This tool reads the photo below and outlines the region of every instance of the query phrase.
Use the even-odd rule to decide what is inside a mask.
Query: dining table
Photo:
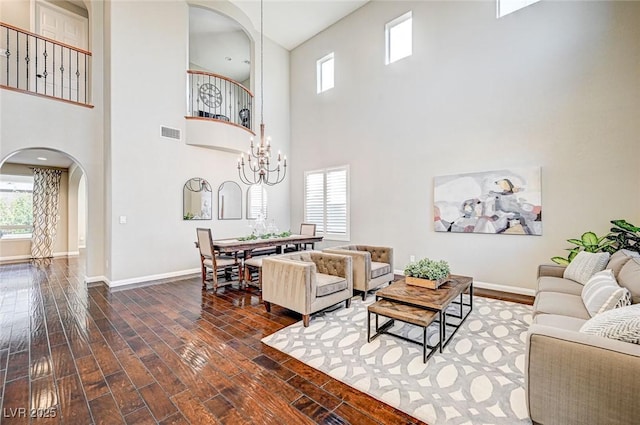
[[[292,234],[285,237],[278,237],[262,238],[258,236],[256,239],[237,238],[233,238],[213,240],[213,246],[215,250],[222,254],[229,254],[243,252],[245,259],[251,258],[253,251],[262,248],[275,248],[276,255],[282,253],[284,245],[294,245],[298,251],[302,244],[313,243],[319,242],[323,240],[323,236],[314,236],[306,235]]]

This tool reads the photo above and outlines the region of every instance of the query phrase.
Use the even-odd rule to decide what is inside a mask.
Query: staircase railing
[[[221,121],[243,127],[252,132],[253,120],[253,93],[241,84],[227,77],[212,73],[201,71],[187,70],[189,87],[188,98],[190,118],[201,118]]]
[[[89,79],[92,53],[0,22],[0,87],[45,96],[86,106],[90,106]]]

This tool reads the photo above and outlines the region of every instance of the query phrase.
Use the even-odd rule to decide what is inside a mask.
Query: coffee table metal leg
[[[427,338],[427,326],[426,326],[424,327],[423,328],[423,363],[426,363],[427,361],[427,347],[428,343]]]
[[[439,352],[442,353],[443,349],[445,328],[444,315],[442,310],[438,311],[439,317]]]
[[[371,342],[370,329],[371,316],[371,312],[368,311],[367,316],[367,336],[368,342]],[[377,319],[377,314],[376,316],[376,321]]]

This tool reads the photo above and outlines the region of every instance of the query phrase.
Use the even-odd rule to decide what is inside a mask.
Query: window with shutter
[[[316,234],[323,235],[326,239],[341,240],[349,240],[349,217],[348,166],[305,172],[304,222],[316,224]]]
[[[247,194],[247,219],[254,219],[258,218],[258,214],[262,213],[264,218],[268,217],[267,216],[267,195],[266,191],[264,187],[260,185],[254,185],[249,187]]]

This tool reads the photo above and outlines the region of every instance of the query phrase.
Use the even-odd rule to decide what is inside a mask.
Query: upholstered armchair
[[[349,308],[353,292],[352,269],[352,257],[316,251],[302,251],[262,259],[262,297],[267,311],[271,311],[271,303],[278,305],[302,314],[304,327],[308,327],[311,314],[346,300],[346,307]]]
[[[325,249],[323,252],[345,255],[350,255],[353,259],[353,272],[354,290],[362,292],[362,299],[366,300],[367,291],[377,288],[383,284],[394,280],[393,265],[393,248],[389,247],[362,245],[346,245]]]

